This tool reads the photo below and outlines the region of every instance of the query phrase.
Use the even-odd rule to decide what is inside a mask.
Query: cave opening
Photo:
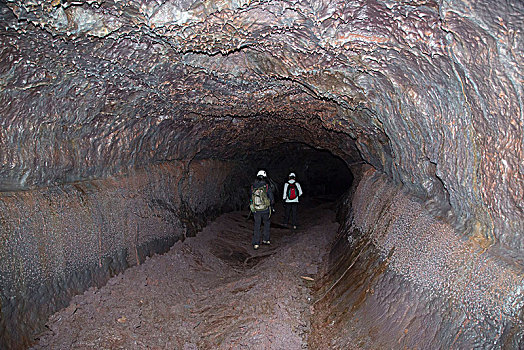
[[[336,156],[329,150],[317,149],[304,143],[296,142],[285,142],[269,149],[259,151],[242,157],[242,161],[251,175],[256,173],[258,169],[266,170],[271,181],[275,183],[278,190],[276,198],[281,202],[284,183],[288,180],[289,173],[295,173],[305,192],[305,198],[322,197],[328,200],[336,200],[350,188],[353,180],[353,175],[345,162],[340,157]]]

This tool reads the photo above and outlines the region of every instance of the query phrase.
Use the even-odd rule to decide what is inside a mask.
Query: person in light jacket
[[[295,179],[295,175],[293,172],[289,174],[288,179],[284,186],[283,197],[284,202],[285,200],[285,212],[283,225],[287,226],[291,215],[291,222],[294,230],[297,228],[297,210],[299,199],[303,192],[299,183]]]

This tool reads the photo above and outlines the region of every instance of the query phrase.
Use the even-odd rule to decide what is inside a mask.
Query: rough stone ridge
[[[451,226],[436,219],[416,201],[382,174],[370,169],[364,175],[352,197],[353,211],[347,215],[339,246],[340,253],[333,256],[330,280],[320,291],[316,309],[321,313],[316,324],[319,329],[329,325],[325,340],[333,343],[317,343],[315,347],[355,345],[357,339],[364,339],[363,348],[389,348],[458,349],[473,348],[496,349],[520,349],[524,343],[523,295],[524,281],[521,267],[506,260],[495,251],[457,233]],[[366,335],[361,329],[381,329],[380,333],[371,331]]]

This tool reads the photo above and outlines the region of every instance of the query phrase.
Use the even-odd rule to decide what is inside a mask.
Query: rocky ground
[[[247,212],[226,213],[210,224],[194,238],[176,243],[168,253],[153,257],[113,278],[101,289],[92,288],[72,300],[69,306],[52,316],[47,323],[48,331],[41,335],[35,349],[299,349],[307,348],[310,336],[313,299],[311,287],[319,277],[327,253],[338,228],[332,203],[318,203],[302,204],[300,211],[300,225],[296,231],[280,225],[283,210],[279,207],[273,218],[271,246],[262,246],[257,252],[251,247],[252,220],[246,220]]]

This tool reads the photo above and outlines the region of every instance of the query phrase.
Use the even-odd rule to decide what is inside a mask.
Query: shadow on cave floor
[[[176,243],[168,253],[147,259],[143,264],[131,268],[109,280],[106,286],[99,289],[91,288],[82,295],[74,297],[69,306],[52,316],[47,323],[48,331],[41,335],[36,349],[300,349],[307,348],[312,306],[311,287],[317,277],[338,228],[332,202],[317,199],[299,208],[300,225],[297,230],[290,230],[278,224],[282,221],[283,208],[277,206],[277,211],[272,218],[271,246],[262,246],[258,251],[252,250],[251,241],[253,221],[246,220],[247,212],[224,213],[195,237]]]

